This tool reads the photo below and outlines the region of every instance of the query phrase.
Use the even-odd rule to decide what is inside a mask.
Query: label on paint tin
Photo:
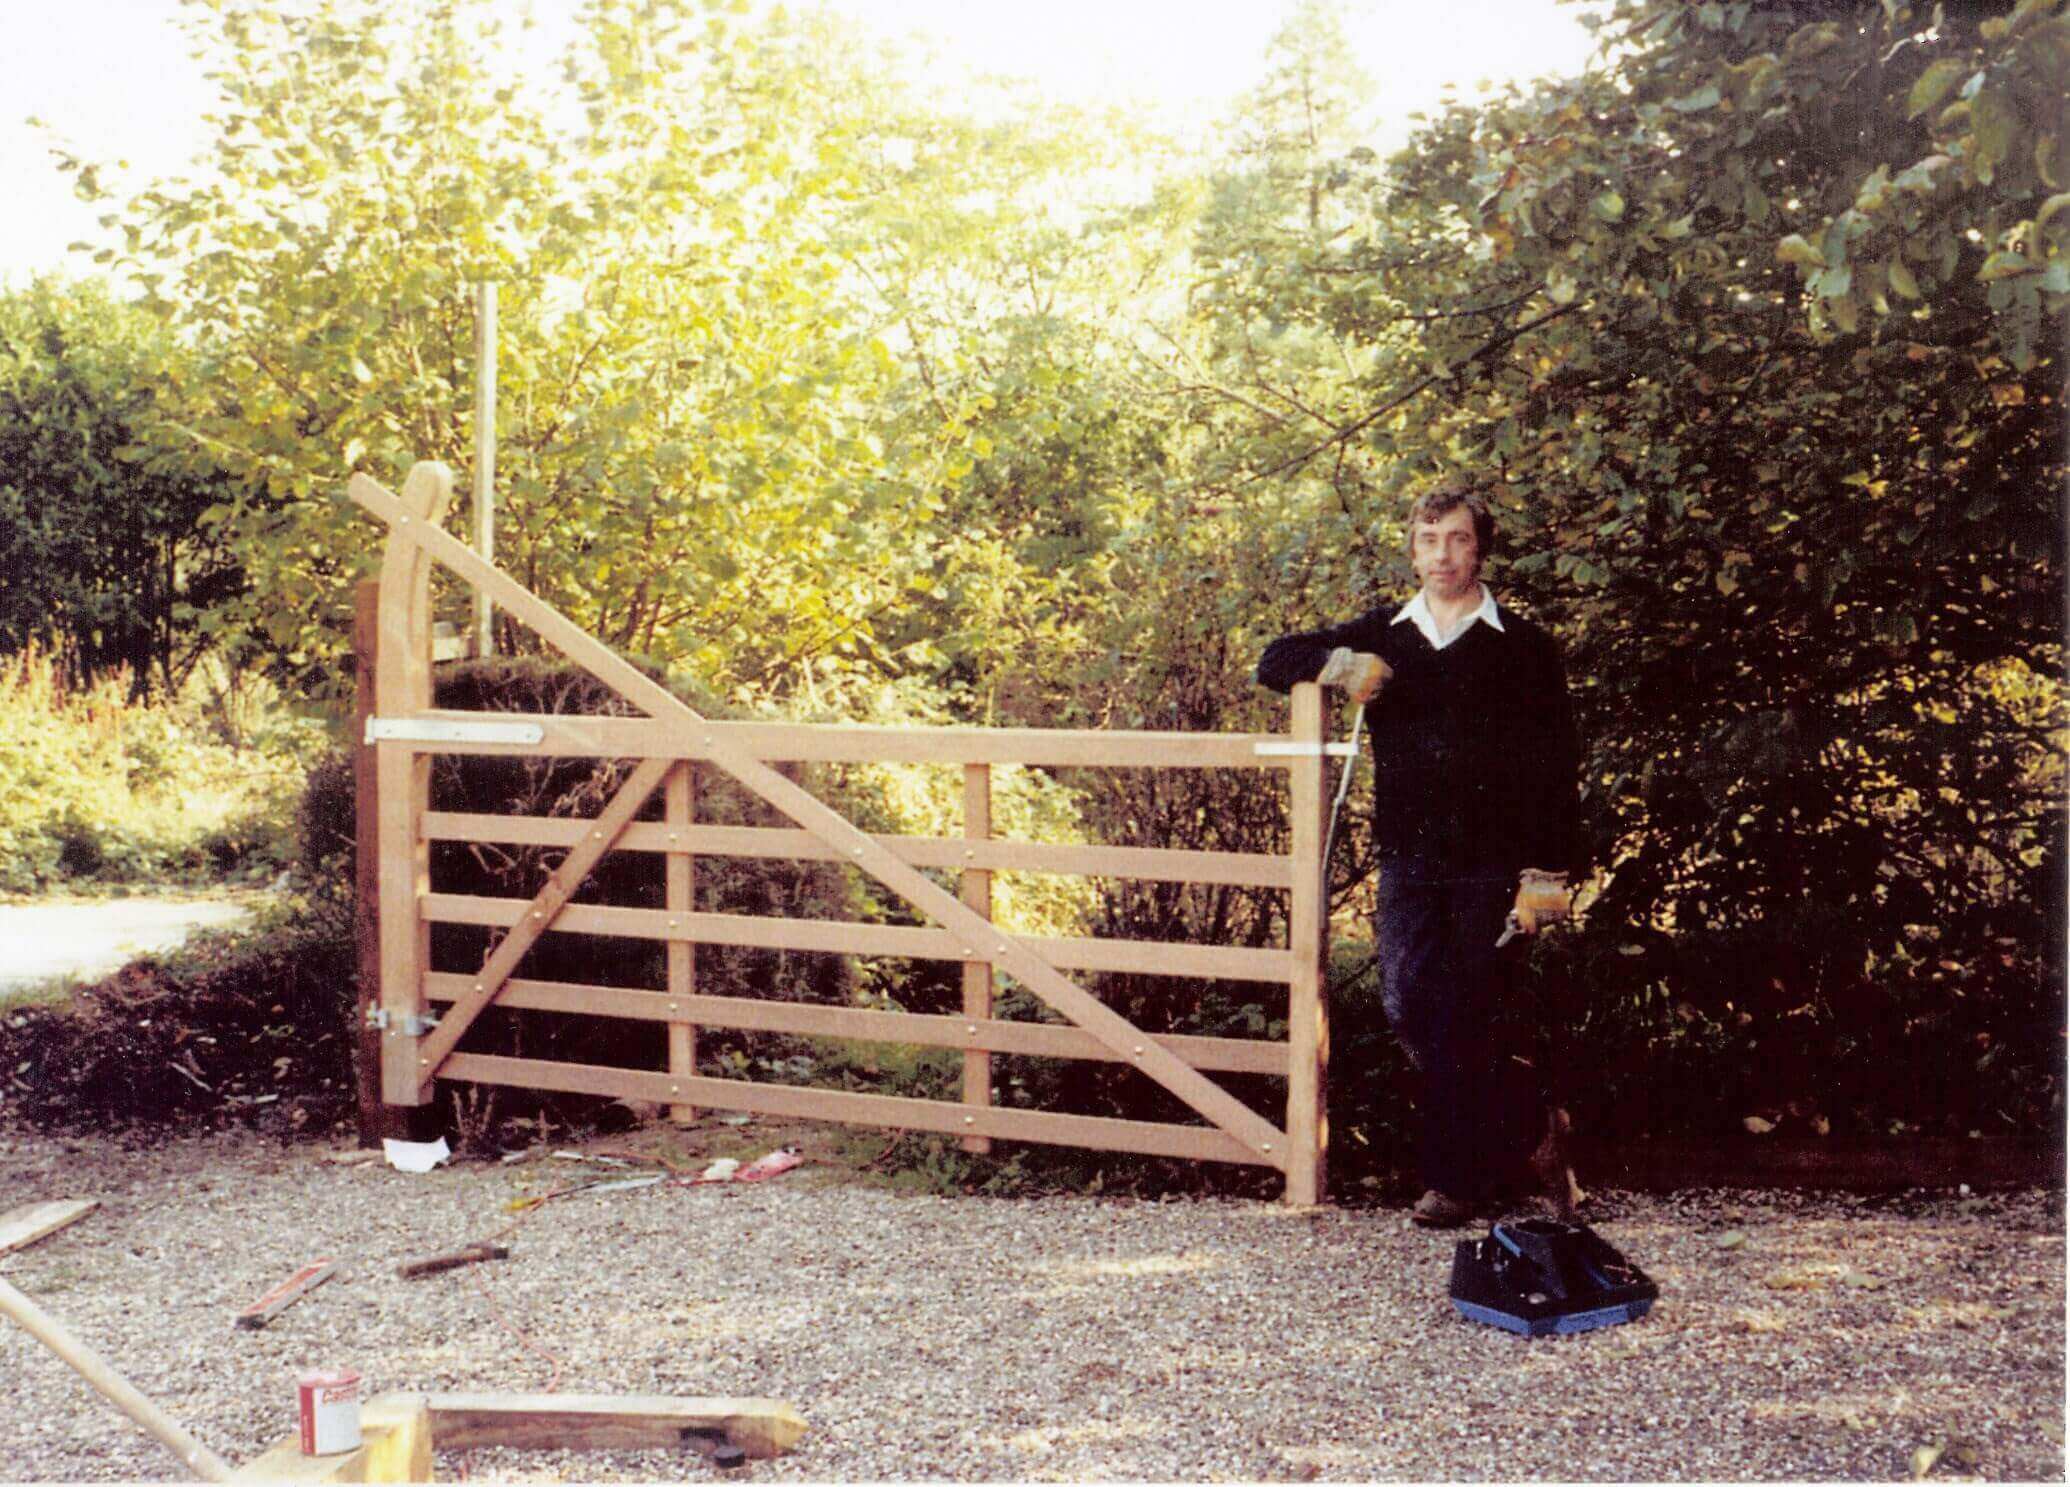
[[[297,1379],[301,1451],[308,1455],[328,1455],[353,1450],[361,1444],[359,1374],[351,1369],[307,1372]]]

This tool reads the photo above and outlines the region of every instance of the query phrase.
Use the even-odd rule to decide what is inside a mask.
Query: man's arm
[[[1363,701],[1392,674],[1379,654],[1390,615],[1385,605],[1343,625],[1285,636],[1268,645],[1258,663],[1256,677],[1259,684],[1284,694],[1301,682],[1320,681],[1327,685],[1341,686]]]
[[[1579,743],[1562,661],[1556,643],[1546,634],[1533,701],[1539,739],[1529,754],[1540,766],[1535,780],[1532,842],[1527,843],[1526,860],[1536,865],[1524,868],[1513,913],[1525,934],[1570,917],[1572,900],[1569,874],[1581,864],[1577,787],[1580,768]]]

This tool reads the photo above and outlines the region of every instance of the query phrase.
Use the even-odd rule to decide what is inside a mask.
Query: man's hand
[[[1371,699],[1392,675],[1391,668],[1378,656],[1363,652],[1355,652],[1347,647],[1336,647],[1317,679],[1321,685],[1341,687],[1355,700],[1362,703]]]
[[[1566,874],[1528,868],[1522,871],[1513,911],[1515,921],[1521,933],[1532,934],[1569,918],[1571,914],[1572,896]]]

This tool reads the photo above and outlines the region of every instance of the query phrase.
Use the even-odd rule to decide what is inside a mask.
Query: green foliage
[[[203,615],[241,590],[244,577],[222,534],[199,520],[206,508],[229,497],[227,478],[190,448],[152,449],[150,440],[179,440],[158,388],[181,358],[174,340],[153,317],[91,283],[68,285],[46,280],[0,297],[0,574],[0,655],[15,655],[34,645],[62,659],[74,686],[122,670],[130,681],[132,700],[176,693],[209,646]]]
[[[0,893],[31,894],[62,884],[213,883],[270,879],[284,866],[294,848],[287,822],[307,764],[323,741],[321,726],[289,714],[264,684],[246,680],[233,689],[227,669],[214,659],[192,672],[179,695],[149,706],[132,705],[130,679],[118,669],[83,688],[66,684],[67,667],[33,648],[0,664]]]
[[[613,644],[691,669],[725,695],[799,684],[812,669],[897,664],[873,639],[878,618],[930,590],[941,478],[958,468],[958,413],[904,374],[885,338],[910,335],[913,319],[872,288],[881,255],[857,240],[919,236],[941,179],[975,157],[944,158],[931,134],[967,141],[950,119],[907,122],[829,21],[744,23],[730,5],[602,0],[590,8],[558,90],[516,86],[494,69],[501,31],[488,3],[323,4],[292,14],[248,0],[194,10],[189,24],[223,99],[204,183],[165,183],[108,212],[127,240],[119,259],[202,350],[178,386],[190,427],[264,500],[227,501],[209,511],[248,564],[253,593],[222,625],[259,638],[281,665],[315,672],[340,654],[350,581],[364,569],[368,529],[339,495],[354,468],[393,480],[415,459],[471,460],[472,283],[500,281],[498,559],[536,590]],[[71,160],[89,196],[100,189],[91,169]],[[968,191],[1007,179],[1004,160]]]
[[[2017,1047],[2041,1049],[2059,1023],[2060,882],[2063,305],[2049,287],[2065,262],[2047,203],[2062,119],[2059,5],[1980,8],[1930,19],[1908,7],[1690,6],[1629,0],[1603,22],[1618,51],[1602,72],[1447,111],[1374,184],[1373,229],[1346,237],[1317,271],[1345,284],[1329,324],[1372,354],[1364,415],[1314,457],[1363,443],[1404,489],[1444,470],[1473,470],[1501,494],[1507,552],[1493,582],[1562,633],[1585,717],[1587,822],[1603,880],[1590,913],[1589,997],[1611,1017],[1641,1016],[1632,1061],[1685,1035],[1664,1010],[1679,1001],[1736,1036],[1781,1098],[1838,1098],[1835,1070],[1769,1054],[1823,1040],[1855,1076],[1888,1054],[1916,1072],[1941,1057],[1924,1037],[1884,1038],[1891,1029],[1963,1025],[1965,999]],[[2005,1107],[2013,1126],[2030,1130],[2056,1089],[2038,1052]],[[1973,106],[1931,113],[1925,100],[1959,71]]]

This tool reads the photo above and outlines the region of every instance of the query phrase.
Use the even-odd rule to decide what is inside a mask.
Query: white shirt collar
[[[1436,620],[1421,590],[1397,612],[1393,622],[1399,623],[1406,620],[1414,624],[1435,649],[1443,649],[1455,640],[1477,621],[1485,622],[1498,631],[1505,630],[1492,592],[1484,582],[1480,585],[1481,601],[1479,606],[1463,618],[1447,633],[1441,634]]]

